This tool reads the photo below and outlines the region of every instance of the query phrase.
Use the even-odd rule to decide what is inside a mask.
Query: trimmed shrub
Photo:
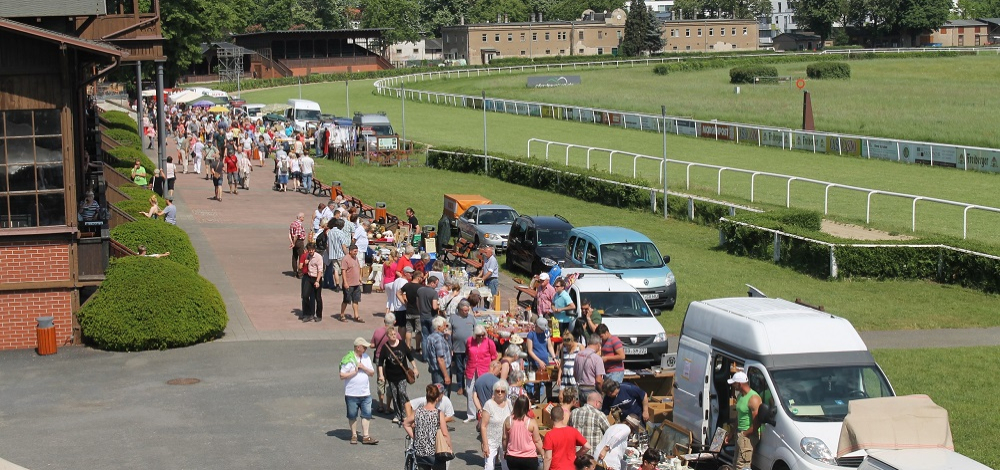
[[[118,142],[123,146],[131,147],[137,149],[141,149],[141,141],[137,133],[134,131],[117,128],[109,128],[104,131],[104,134]]]
[[[115,260],[108,269],[106,278],[96,293],[81,309],[78,316],[84,340],[97,348],[115,351],[135,351],[183,347],[215,339],[221,335],[228,321],[223,299],[213,284],[187,268],[171,260],[173,252],[170,258],[129,257]]]
[[[125,146],[120,146],[105,152],[107,162],[113,167],[121,172],[128,178],[136,160],[140,161],[143,168],[145,168],[148,178],[151,178],[156,165],[147,157],[143,151],[136,148]]]
[[[659,65],[658,65],[653,68],[653,72],[657,75],[668,75],[670,71],[670,67],[666,64],[661,64]]]
[[[778,74],[776,67],[763,65],[749,65],[745,66],[741,66],[730,69],[730,83],[736,84],[745,83],[754,83],[757,77],[776,77]]]
[[[136,121],[132,119],[129,115],[124,112],[118,111],[108,111],[100,115],[105,122],[105,125],[110,129],[119,129],[138,133]]]
[[[815,79],[849,79],[851,74],[850,65],[844,62],[819,62],[807,65],[807,77]]]
[[[199,260],[196,252],[186,232],[177,226],[169,224],[161,220],[151,219],[138,215],[138,219],[134,222],[125,223],[116,227],[110,231],[111,238],[135,251],[140,244],[145,245],[150,253],[160,253],[171,252],[167,259],[186,267],[197,273],[199,269]],[[142,201],[143,211],[148,210],[148,201]]]

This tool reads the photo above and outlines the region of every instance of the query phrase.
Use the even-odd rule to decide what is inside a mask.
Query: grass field
[[[904,139],[994,147],[1000,147],[1000,136],[993,121],[987,118],[1000,104],[1000,94],[995,93],[1000,83],[1000,55],[985,54],[980,56],[914,59],[889,59],[850,61],[853,77],[849,80],[807,80],[807,90],[811,92],[817,130]],[[628,70],[602,69],[568,72],[582,77],[582,84],[569,87],[527,89],[524,74],[428,81],[410,85],[415,88],[478,96],[484,90],[491,96],[551,103],[562,103],[608,109],[638,111],[659,115],[661,105],[666,105],[669,115],[797,128],[801,127],[802,93],[790,83],[779,85],[743,85],[738,96],[729,82],[728,68],[691,72],[679,72],[664,76],[653,75],[651,66],[637,66]],[[776,64],[779,76],[805,77],[808,62]]]
[[[895,350],[877,350],[872,353],[885,371],[897,394],[927,394],[939,405],[947,409],[952,427],[955,450],[992,468],[1000,468],[1000,452],[995,443],[997,431],[1000,426],[1000,414],[994,412],[1000,408],[1000,395],[994,392],[995,382],[988,365],[994,364],[1000,353],[1000,347],[975,347],[971,348]]]
[[[669,137],[668,158],[819,179],[868,188],[910,193],[991,206],[999,205],[994,192],[1000,176],[941,168],[932,168],[888,162],[753,147],[680,137]],[[524,156],[528,138],[533,137],[656,155],[662,155],[662,137],[651,133],[575,123],[498,114],[487,114],[489,151]],[[482,148],[482,112],[414,102],[406,102],[406,137],[433,144]],[[404,131],[400,100],[370,94],[370,82],[356,82],[351,85],[351,111],[386,111],[398,132]],[[872,211],[872,224],[888,231],[907,233],[910,227],[911,202],[876,195]],[[937,207],[921,201],[917,208],[917,229],[961,237],[962,209]],[[343,82],[302,86],[302,97],[320,102],[326,112],[346,114],[345,91]],[[693,169],[691,189],[685,189],[685,172],[682,166],[670,165],[669,170],[670,189],[715,196],[716,172]],[[969,211],[969,237],[1000,245],[1000,214]],[[866,196],[831,190],[830,213],[845,218],[864,221]],[[754,200],[762,203],[785,205],[785,183],[774,179],[758,177]],[[792,183],[793,206],[822,210],[823,189],[801,183]],[[749,178],[726,172],[723,178],[724,199],[740,202],[749,198]],[[284,103],[287,98],[299,96],[296,87],[243,93],[244,98],[263,103]],[[638,174],[656,183],[658,173],[657,166],[650,162],[640,162]],[[616,173],[632,174],[632,160],[618,157],[613,164]],[[593,153],[591,164],[607,170],[607,155]],[[571,151],[571,164],[585,165],[586,157],[583,151]],[[543,147],[535,146],[532,151],[536,157],[544,158]],[[561,160],[565,152],[556,152]]]

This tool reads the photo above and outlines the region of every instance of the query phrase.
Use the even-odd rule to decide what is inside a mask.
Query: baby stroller
[[[405,437],[404,464],[404,470],[417,470],[416,453],[413,443],[413,440],[407,434]]]

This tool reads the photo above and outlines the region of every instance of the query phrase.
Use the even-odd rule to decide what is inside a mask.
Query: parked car
[[[485,204],[481,205],[473,205],[466,210],[457,221],[459,237],[472,241],[477,246],[484,244],[492,245],[499,251],[506,251],[510,230],[513,223],[519,215],[512,207],[504,205]]]
[[[562,216],[538,216],[520,215],[512,225],[509,233],[506,262],[508,269],[516,267],[527,271],[534,275],[547,269],[542,260],[548,258],[557,262],[565,260],[565,245],[573,225]]]
[[[584,266],[618,274],[640,292],[651,308],[672,310],[675,306],[677,289],[674,274],[666,264],[671,260],[669,256],[661,256],[656,247],[648,237],[636,231],[621,227],[598,226],[572,228],[566,246],[567,266]]]

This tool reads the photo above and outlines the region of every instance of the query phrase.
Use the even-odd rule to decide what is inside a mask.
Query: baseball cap
[[[549,280],[549,276],[548,273],[543,273],[545,272],[541,273],[540,273],[538,277],[540,281],[545,281]]]
[[[739,371],[733,374],[732,378],[727,381],[729,384],[740,383],[740,384],[749,382],[746,373]]]
[[[359,337],[355,339],[354,344],[356,346],[362,346],[367,348],[371,348],[371,344],[366,340],[362,337]]]
[[[406,266],[403,268],[403,272],[408,273],[413,273],[415,270],[410,266]]]
[[[549,325],[547,320],[543,318],[539,318],[536,322],[536,326],[544,330],[548,330]]]
[[[168,201],[174,201],[174,197],[172,196],[167,196],[166,199]]]

